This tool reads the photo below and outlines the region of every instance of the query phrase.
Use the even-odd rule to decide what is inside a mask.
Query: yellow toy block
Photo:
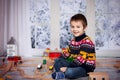
[[[49,66],[49,70],[53,70],[53,66]]]

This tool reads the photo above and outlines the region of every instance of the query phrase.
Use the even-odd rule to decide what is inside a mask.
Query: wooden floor
[[[103,72],[101,71],[107,72],[109,76],[109,80],[120,80],[120,58],[97,58],[97,68],[94,70],[97,72]],[[42,63],[42,61],[41,57],[37,58],[39,57],[35,58],[23,58],[24,61],[23,64],[22,64],[18,66],[19,68],[24,70],[26,74],[31,76],[35,75],[35,71],[37,67],[38,64]],[[4,75],[4,79],[7,75],[8,79],[9,77],[13,80],[40,80],[42,79],[37,79],[23,78],[18,71],[11,71],[7,73],[5,77]],[[46,77],[51,78],[51,75],[46,75]],[[2,64],[2,58],[0,58],[0,64]],[[1,72],[3,70],[0,70],[0,74]]]
[[[107,72],[109,76],[109,78],[111,80],[120,80],[120,58],[97,58],[97,68],[95,69],[96,73],[97,71],[100,72],[98,71],[102,72],[100,71]]]

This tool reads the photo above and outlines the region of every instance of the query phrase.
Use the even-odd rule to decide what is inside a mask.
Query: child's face
[[[80,21],[71,21],[71,30],[72,34],[76,37],[80,36],[84,33],[85,29],[83,26],[82,22]]]

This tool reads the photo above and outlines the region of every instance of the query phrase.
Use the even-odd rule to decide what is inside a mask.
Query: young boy
[[[62,78],[74,79],[87,76],[88,71],[89,72],[93,72],[95,68],[95,58],[96,60],[95,51],[95,47],[93,43],[89,37],[85,34],[85,31],[87,27],[87,21],[85,16],[81,14],[77,14],[73,16],[72,15],[70,22],[71,28],[71,32],[74,36],[74,39],[72,39],[68,47],[69,48],[63,49],[63,53],[62,53],[61,57],[56,59],[54,65],[55,71],[52,75],[52,78],[55,79],[64,79]]]

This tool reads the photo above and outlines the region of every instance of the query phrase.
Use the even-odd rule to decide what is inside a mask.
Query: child
[[[62,78],[74,79],[87,76],[88,71],[89,72],[93,72],[95,68],[95,58],[96,60],[95,51],[95,47],[93,43],[90,38],[91,37],[88,37],[85,33],[85,31],[87,27],[87,21],[85,16],[81,14],[77,14],[73,16],[72,16],[70,21],[71,31],[74,36],[74,39],[72,39],[68,47],[69,48],[63,49],[63,53],[62,53],[61,57],[56,59],[54,65],[55,71],[56,72],[52,73],[52,78],[55,79],[64,79]]]

